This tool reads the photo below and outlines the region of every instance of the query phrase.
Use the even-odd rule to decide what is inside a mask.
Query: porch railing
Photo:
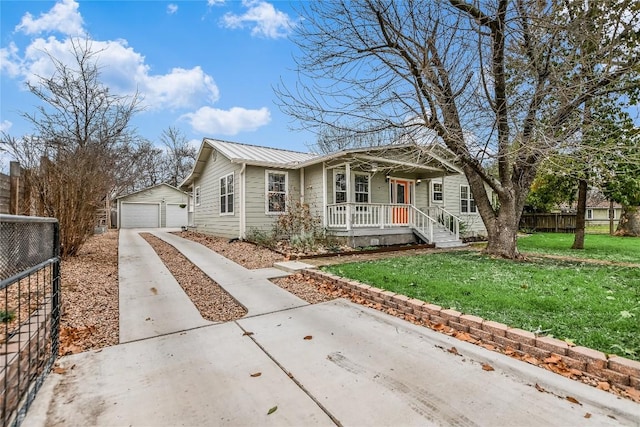
[[[460,219],[446,210],[439,207],[434,207],[419,209],[412,205],[402,204],[349,203],[327,205],[327,228],[332,229],[339,229],[348,231],[358,228],[377,228],[410,227],[416,230],[431,242],[433,242],[433,234],[437,224],[450,231],[458,240],[460,227]]]

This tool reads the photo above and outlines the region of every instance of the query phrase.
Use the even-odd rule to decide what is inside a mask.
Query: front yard
[[[615,253],[620,254],[625,262],[639,261],[640,241],[623,239],[624,244],[616,246],[614,238],[607,236],[587,236],[591,249],[585,252],[563,250],[558,242],[573,235],[534,235],[521,240],[523,252],[549,253],[574,257],[587,255],[599,260],[607,260],[606,264],[538,257],[526,261],[516,262],[491,258],[472,251],[443,253],[346,264],[324,267],[327,271],[387,290],[481,317],[540,334],[553,336],[568,342],[640,361],[640,266],[622,265],[610,262]],[[594,245],[592,237],[608,238]]]

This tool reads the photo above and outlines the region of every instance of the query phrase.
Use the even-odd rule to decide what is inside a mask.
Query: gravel
[[[202,317],[210,321],[219,322],[231,321],[245,316],[247,311],[214,281],[206,275],[171,245],[148,233],[139,234],[149,243],[184,290],[199,311]]]

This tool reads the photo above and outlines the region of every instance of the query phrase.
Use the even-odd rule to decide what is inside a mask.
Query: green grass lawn
[[[572,250],[570,248],[574,240],[574,234],[556,233],[535,233],[535,234],[524,236],[518,239],[518,247],[521,252],[525,253],[532,252],[565,256],[588,259],[606,260],[609,261],[640,264],[640,238],[636,237],[622,237],[599,234],[586,234],[585,239],[584,250]]]
[[[516,262],[488,257],[476,252],[449,252],[397,258],[324,267],[327,271],[381,288],[487,319],[501,322],[513,327],[569,340],[575,344],[640,360],[640,268],[590,264],[547,259],[533,262]]]

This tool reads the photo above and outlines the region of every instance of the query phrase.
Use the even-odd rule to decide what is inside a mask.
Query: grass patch
[[[585,242],[583,250],[578,250],[570,249],[574,239],[574,234],[554,233],[536,233],[518,239],[518,247],[521,252],[526,252],[557,255],[564,256],[587,259],[591,259],[640,264],[640,238],[634,237],[622,237],[599,234],[589,234],[585,235]]]
[[[454,252],[422,255],[339,265],[323,268],[333,273],[387,290],[456,310],[541,334],[569,340],[575,344],[640,360],[640,268],[601,265],[553,260],[542,260],[534,262],[516,262],[491,258],[475,252]]]

